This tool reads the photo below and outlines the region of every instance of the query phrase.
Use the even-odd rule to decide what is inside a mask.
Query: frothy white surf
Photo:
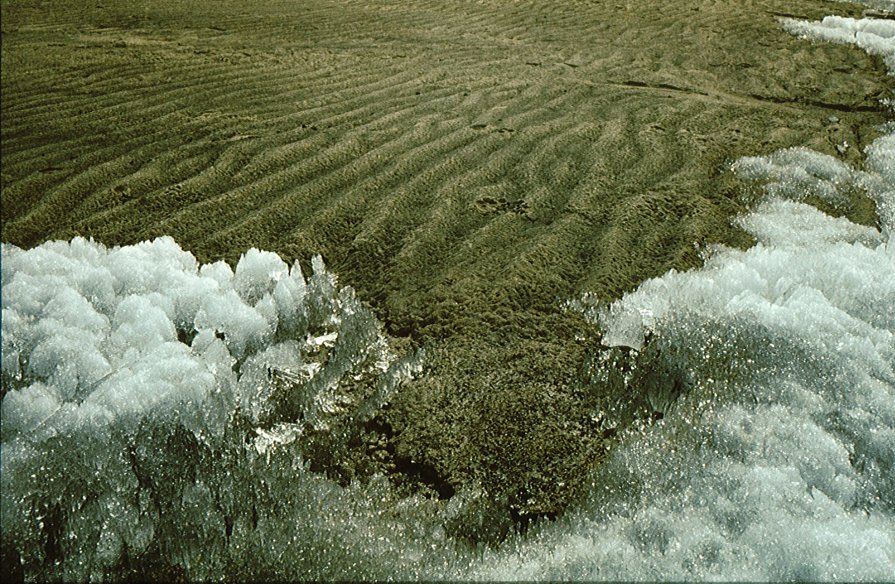
[[[318,263],[308,281],[273,254],[249,251],[233,271],[223,263],[201,266],[169,238],[113,250],[82,240],[48,243],[29,251],[3,245],[2,529],[5,555],[12,549],[31,578],[117,578],[149,560],[163,577],[229,578],[742,579],[890,579],[895,572],[895,182],[895,132],[869,146],[863,171],[804,148],[739,160],[734,172],[765,185],[769,197],[738,222],[759,240],[750,250],[714,249],[703,268],[650,280],[597,317],[610,344],[641,348],[649,331],[669,374],[688,379],[664,419],[629,426],[610,459],[593,478],[590,494],[563,517],[490,549],[471,550],[452,536],[485,523],[474,491],[461,492],[448,502],[398,497],[384,478],[342,487],[308,470],[298,446],[308,427],[344,440],[352,424],[370,417],[416,363],[394,359],[372,315]],[[840,20],[786,24],[794,32],[858,44],[892,62],[895,45],[890,23]],[[808,194],[844,207],[855,191],[873,198],[880,217],[878,229],[833,218],[802,202]]]

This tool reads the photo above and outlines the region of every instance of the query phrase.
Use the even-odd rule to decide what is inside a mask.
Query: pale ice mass
[[[28,249],[2,243],[2,527],[4,570],[29,580],[119,580],[129,577],[198,580],[394,579],[399,580],[728,580],[891,581],[895,576],[895,156],[895,126],[886,125],[863,153],[863,166],[802,147],[731,161],[727,171],[755,187],[749,211],[734,219],[755,241],[746,250],[717,244],[701,249],[703,266],[653,277],[611,304],[589,295],[558,300],[566,311],[582,314],[603,343],[587,356],[587,374],[594,384],[612,389],[592,412],[596,421],[620,429],[603,461],[586,480],[586,489],[562,513],[486,541],[475,534],[493,523],[485,491],[471,483],[444,499],[398,489],[385,475],[341,482],[316,470],[301,442],[311,440],[332,452],[342,452],[408,381],[427,376],[427,352],[393,344],[374,311],[315,256],[307,273],[271,252],[247,249],[235,265],[201,262],[171,237],[112,247],[82,237],[45,242]],[[804,41],[852,44],[878,57],[895,72],[895,21],[891,17],[830,17],[815,22],[782,17],[779,26]],[[840,213],[860,195],[872,203],[877,226],[854,223]]]

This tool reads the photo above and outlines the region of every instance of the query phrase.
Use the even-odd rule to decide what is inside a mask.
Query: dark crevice
[[[197,334],[196,328],[192,328],[188,330],[182,329],[177,329],[177,335],[178,341],[185,345],[190,346],[192,342]]]
[[[417,462],[405,457],[395,457],[394,461],[395,467],[395,471],[403,475],[412,481],[427,486],[438,494],[438,498],[442,500],[447,500],[454,496],[455,492],[455,488],[440,475],[433,465]]]
[[[769,10],[764,11],[769,15],[781,18],[806,19],[806,17],[801,15],[797,15],[793,13],[777,11]]]
[[[431,464],[417,462],[406,456],[397,455],[394,444],[395,432],[389,423],[379,417],[375,417],[364,426],[364,433],[368,436],[376,436],[381,437],[384,444],[383,453],[388,460],[386,463],[391,481],[397,485],[406,485],[415,491],[420,489],[436,494],[440,500],[446,500],[452,498],[456,492],[455,487]]]
[[[64,558],[62,547],[62,540],[65,523],[65,517],[61,505],[53,503],[47,511],[43,519],[43,527],[41,536],[42,540],[42,546],[48,563],[51,564],[62,561]]]
[[[516,506],[510,506],[509,510],[514,526],[518,533],[522,535],[526,534],[533,525],[546,521],[553,521],[559,516],[559,512],[554,511],[533,513],[529,512],[520,512]]]
[[[791,98],[763,95],[755,93],[750,93],[745,96],[761,102],[783,105],[805,105],[822,109],[848,113],[886,113],[886,108],[880,103],[871,105],[865,104],[847,104],[828,102],[800,97]],[[711,94],[698,90],[679,87],[668,83],[651,84],[635,80],[629,80],[618,83],[611,83],[619,86],[644,89],[671,91],[703,96],[708,96]]]
[[[786,105],[790,104],[807,105],[814,107],[836,111],[850,113],[859,112],[880,113],[884,113],[885,109],[881,104],[877,105],[864,105],[833,103],[801,98],[787,98],[771,96],[766,96],[758,94],[749,94],[748,97],[761,101],[777,104],[782,104]]]
[[[12,545],[8,545],[5,541],[0,554],[0,580],[10,584],[15,583],[24,582],[24,570],[19,552]]]
[[[645,82],[633,80],[630,80],[614,84],[627,87],[651,89],[656,90],[663,90],[704,96],[708,96],[709,94],[705,92],[693,89],[685,88],[666,83],[650,84]]]
[[[868,17],[873,18],[892,20],[895,20],[895,13],[883,10],[867,9],[863,11],[863,17],[868,18]]]

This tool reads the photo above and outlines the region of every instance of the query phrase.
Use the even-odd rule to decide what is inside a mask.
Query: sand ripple
[[[391,414],[398,451],[427,463],[451,483],[475,477],[507,493],[516,507],[539,512],[559,507],[555,475],[572,475],[592,462],[601,436],[586,423],[588,400],[567,390],[582,357],[576,318],[559,312],[559,302],[586,290],[611,300],[648,277],[698,264],[700,249],[710,243],[748,244],[747,235],[730,227],[729,218],[745,209],[729,161],[800,144],[859,163],[860,151],[884,116],[878,103],[886,84],[878,62],[846,47],[800,42],[781,29],[778,18],[848,14],[848,5],[786,0],[555,2],[278,1],[248,4],[237,0],[77,5],[61,1],[4,4],[2,55],[2,240],[24,246],[79,234],[117,245],[169,234],[201,260],[235,259],[252,245],[303,261],[317,253],[375,309],[392,334],[434,346],[431,377],[410,388]],[[872,206],[857,206],[851,218],[873,222]],[[551,406],[530,416],[539,400],[548,398]]]

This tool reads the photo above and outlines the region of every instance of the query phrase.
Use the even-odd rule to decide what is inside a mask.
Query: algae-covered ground
[[[790,0],[559,2],[362,0],[136,2],[2,1],[2,241],[24,247],[81,234],[117,246],[169,234],[204,263],[222,258],[233,264],[250,246],[277,252],[289,263],[322,254],[329,268],[373,308],[397,347],[426,349],[426,374],[405,385],[343,460],[312,454],[321,469],[344,480],[382,470],[401,482],[446,498],[462,485],[477,484],[517,521],[561,511],[603,455],[610,435],[595,414],[600,390],[587,382],[586,360],[598,338],[578,314],[562,311],[563,302],[587,292],[611,301],[649,277],[699,265],[701,250],[714,243],[745,247],[751,239],[729,222],[748,205],[749,194],[728,169],[733,159],[803,145],[857,164],[884,117],[885,75],[880,62],[848,47],[802,41],[781,29],[780,17],[816,19],[828,14],[861,15],[861,8],[837,2]],[[872,204],[859,202],[850,211],[853,221],[875,222]]]

